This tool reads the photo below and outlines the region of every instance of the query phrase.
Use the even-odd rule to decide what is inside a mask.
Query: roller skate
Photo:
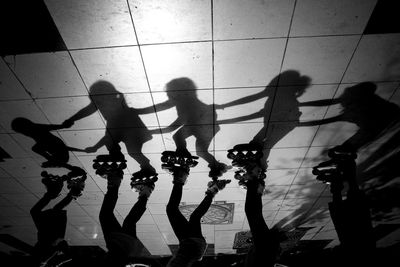
[[[47,190],[47,194],[53,199],[58,197],[60,194],[62,190],[64,183],[65,180],[67,180],[67,176],[65,175],[62,176],[50,174],[46,171],[42,171],[44,172],[41,172],[41,176],[43,177],[41,181],[45,186]]]
[[[183,153],[172,151],[164,151],[161,158],[162,164],[162,169],[164,169],[172,173],[177,169],[182,169],[189,173],[190,168],[191,168],[195,167],[198,163],[196,160],[200,157],[194,156],[192,156],[189,152],[185,153],[181,152]]]
[[[153,190],[154,190],[155,184],[155,183],[158,179],[158,174],[153,170],[155,169],[142,169],[132,175],[131,181],[130,186],[131,184],[131,189],[137,191],[135,192],[139,192],[139,196],[145,196],[149,197]]]
[[[229,166],[223,163],[219,162],[215,162],[214,164],[207,165],[210,167],[209,176],[210,177],[214,180],[217,180],[219,176],[220,177],[230,169],[233,167],[231,166]]]
[[[123,155],[124,154],[118,154],[114,155],[98,155],[93,161],[93,167],[96,171],[95,173],[101,177],[107,179],[109,175],[119,176],[123,177],[123,171],[127,166],[126,161]]]
[[[208,187],[206,191],[206,194],[214,196],[221,190],[225,188],[226,184],[228,184],[232,181],[228,179],[220,179],[222,180],[217,180],[209,181],[207,185]]]
[[[242,188],[247,188],[247,183],[252,180],[256,180],[260,182],[260,184],[265,185],[264,179],[266,178],[265,169],[260,167],[261,163],[260,162],[263,156],[262,149],[260,146],[252,144],[240,144],[229,150],[227,157],[232,160],[232,165],[238,169],[235,173],[234,177]]]
[[[357,158],[357,154],[353,152],[344,150],[342,146],[338,146],[333,148],[328,151],[328,155],[331,159],[327,161],[321,163],[313,168],[312,173],[317,176],[316,178],[317,180],[327,184],[331,184],[335,182],[343,182],[345,174],[351,176],[355,175],[355,159]]]
[[[73,167],[69,173],[67,175],[67,187],[70,191],[69,194],[75,199],[81,196],[83,190],[85,186],[85,181],[87,177],[87,176],[86,172],[82,169],[78,167]]]

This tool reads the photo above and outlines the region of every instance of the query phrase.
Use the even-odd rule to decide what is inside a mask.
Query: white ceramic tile
[[[21,158],[28,157],[29,155],[28,151],[30,150],[30,147],[24,148],[17,143],[15,138],[14,135],[6,134],[0,134],[0,147],[8,154],[9,154],[11,158]]]
[[[296,2],[296,7],[292,22],[290,36],[304,36],[327,35],[362,34],[377,1],[375,0],[356,0],[352,1],[342,0],[302,0]]]
[[[63,52],[28,54],[19,55],[15,57],[6,57],[5,60],[10,66],[16,74],[19,79],[32,96],[36,98],[64,96],[85,95],[87,94],[85,87],[68,53],[63,51]]]
[[[263,123],[253,123],[241,124],[224,124],[220,125],[221,129],[215,136],[215,150],[225,150],[233,148],[237,144],[246,143],[250,142],[255,135],[263,128]]]
[[[0,188],[2,195],[5,194],[12,194],[10,193],[17,194],[15,193],[24,194],[29,194],[27,190],[23,185],[23,183],[21,183],[17,180],[13,179],[4,178],[0,180],[1,187]]]
[[[90,99],[86,95],[81,97],[68,97],[62,98],[40,99],[36,101],[39,106],[43,111],[49,119],[51,123],[56,124],[60,124],[74,115],[82,109],[86,107],[91,103]],[[105,128],[104,123],[97,110],[95,113],[89,114],[85,114],[86,116],[79,120],[74,122],[70,129],[76,130],[81,129],[94,129]]]
[[[30,99],[30,96],[25,90],[14,74],[9,68],[5,61],[1,59],[0,64],[0,100],[9,100],[26,99]]]
[[[269,123],[268,126],[267,133],[265,137],[265,147],[270,148],[277,148],[304,147],[310,145],[317,130],[317,126],[307,127],[301,127],[297,126],[298,124],[293,122],[281,123],[275,122],[277,123]]]
[[[303,185],[297,184],[293,184],[290,189],[287,195],[287,198],[318,198],[325,188],[326,185],[317,181],[314,181],[307,184],[301,184]],[[315,199],[311,201],[314,203]]]
[[[272,79],[278,74],[281,66],[283,53],[285,46],[285,39],[280,39],[256,40],[234,41],[223,41],[214,43],[215,57],[214,63],[215,71],[214,79],[215,79],[215,88],[242,87],[265,86],[269,84]]]
[[[126,1],[119,0],[115,1],[101,0],[102,1],[93,0],[82,2],[78,0],[69,1],[51,0],[46,0],[45,2],[56,25],[64,41],[69,49],[79,48],[98,47],[110,46],[133,45],[137,44],[131,19]]]
[[[282,37],[286,37],[288,33],[291,18],[295,1],[290,0],[278,1],[280,0],[257,1],[243,1],[237,0],[233,1],[229,0],[219,0],[214,2],[214,7],[213,11],[214,19],[214,38],[218,40],[225,39],[259,38]]]
[[[93,146],[103,138],[105,134],[106,130],[104,129],[95,130],[65,131],[59,132],[64,141],[67,146],[79,149],[84,149]],[[92,154],[98,155],[96,154],[108,154],[107,148],[104,146],[100,147],[95,153],[89,153]],[[73,152],[77,155],[86,155],[86,152]]]
[[[289,39],[286,51],[285,58],[283,65],[283,70],[293,70],[297,71],[302,75],[310,76],[312,84],[331,83],[338,83],[342,77],[359,39],[359,36],[337,36],[335,37],[294,38]],[[279,84],[283,85],[287,82]]]
[[[238,231],[234,230],[229,230],[227,231],[215,231],[215,244],[214,244],[216,249],[219,248],[232,248],[235,235],[235,233]]]
[[[148,92],[149,90],[141,58],[138,47],[119,47],[115,48],[108,48],[71,51],[71,54],[83,79],[91,94],[99,94],[100,92],[96,92],[96,87],[91,87],[98,81],[105,81],[115,88],[110,88],[110,89],[121,93],[138,92]]]
[[[271,99],[269,94],[273,92],[273,88],[264,88],[251,88],[225,89],[215,90],[214,97],[217,110],[217,122],[221,121],[222,124],[246,121],[247,122],[263,122],[264,116],[266,116],[265,112],[258,114],[268,103],[267,101]],[[221,108],[217,107],[221,104]]]
[[[210,42],[201,42],[199,43],[188,43],[161,45],[157,45],[143,46],[141,49],[143,56],[144,64],[150,85],[151,91],[162,91],[169,82],[174,79],[178,79],[183,77],[191,79],[194,83],[196,88],[202,89],[207,88],[212,88],[212,51]]]
[[[361,40],[342,81],[347,82],[381,81],[395,81],[399,80],[399,63],[398,63],[400,56],[400,34],[384,34],[380,35],[364,35]]]
[[[211,1],[181,0],[174,0],[170,1],[154,0],[146,1],[130,0],[129,3],[134,22],[139,44],[154,43],[177,42],[207,40],[211,39]]]
[[[39,177],[42,170],[38,163],[31,158],[24,158],[22,159],[9,159],[5,162],[0,163],[1,168],[5,170],[6,172],[11,174],[12,176],[16,178],[31,177]]]
[[[313,167],[324,161],[325,161],[329,160],[328,153],[328,149],[331,147],[324,147],[321,146],[317,147],[310,147],[306,154],[303,162],[302,163],[301,167]]]

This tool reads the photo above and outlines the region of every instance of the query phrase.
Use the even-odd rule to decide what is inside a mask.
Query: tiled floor
[[[28,212],[45,191],[40,179],[42,157],[32,151],[35,140],[12,130],[11,123],[16,117],[23,117],[40,124],[59,124],[93,102],[98,109],[77,121],[69,128],[51,131],[69,146],[82,149],[95,144],[108,130],[113,137],[123,133],[122,150],[129,162],[115,213],[122,222],[138,195],[129,189],[130,175],[139,170],[139,165],[128,153],[145,155],[160,174],[146,212],[138,224],[138,235],[153,255],[170,255],[169,245],[178,243],[166,216],[165,207],[172,187],[170,175],[161,170],[161,151],[176,149],[173,125],[183,126],[176,118],[188,120],[184,127],[196,134],[187,138],[187,148],[194,154],[207,150],[219,161],[229,164],[225,151],[239,143],[248,143],[261,129],[265,130],[265,152],[268,156],[267,193],[264,197],[263,215],[269,226],[284,226],[300,217],[306,226],[314,226],[302,239],[331,239],[330,247],[339,242],[328,213],[329,188],[315,181],[310,168],[326,159],[326,149],[344,142],[356,133],[379,124],[374,116],[367,124],[366,113],[355,104],[354,109],[331,103],[332,99],[340,99],[346,88],[368,81],[377,84],[376,99],[382,107],[400,103],[400,33],[363,34],[377,0],[268,0],[264,1],[216,0],[148,0],[144,1],[100,0],[44,0],[67,49],[63,51],[53,51],[2,56],[0,63],[0,148],[7,153],[0,165],[0,233],[9,234],[32,245],[36,242],[36,230]],[[98,217],[107,181],[96,176],[92,167],[92,161],[96,155],[108,153],[103,146],[96,153],[70,152],[70,164],[85,168],[89,175],[83,196],[68,207],[68,225],[66,238],[71,245],[105,245]],[[233,253],[233,239],[236,232],[249,229],[244,212],[245,191],[234,181],[214,199],[235,204],[233,222],[226,225],[203,225],[203,232],[208,242],[215,244],[215,253]],[[394,126],[362,150],[358,162],[366,170],[364,162],[379,170],[387,168],[383,180],[379,173],[360,174],[359,182],[367,188],[375,181],[382,190],[378,197],[398,183],[399,174],[373,153],[382,146],[389,156],[397,153],[399,142],[387,147],[383,146],[400,127]],[[208,181],[208,163],[201,157],[198,166],[194,168],[185,189],[182,201],[188,204],[200,203]],[[352,112],[349,118],[327,123],[322,120],[339,115],[344,111]],[[395,206],[391,201],[375,203],[374,212]],[[381,108],[375,113],[394,121],[399,113],[385,113]],[[141,150],[131,142],[139,137],[147,138]],[[91,86],[100,80],[108,82],[101,92]],[[196,147],[196,138],[208,138],[206,145]],[[234,179],[232,169],[222,178]],[[161,109],[161,103],[172,103],[168,109]],[[140,110],[154,105],[154,109],[144,112]],[[220,106],[233,101],[237,102],[224,108]],[[121,108],[123,100],[130,109]],[[52,169],[53,174],[66,171]],[[13,250],[4,244],[2,250]]]

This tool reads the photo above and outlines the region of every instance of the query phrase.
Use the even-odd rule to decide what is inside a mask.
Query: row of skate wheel
[[[128,167],[127,166],[126,161],[123,155],[122,154],[117,156],[109,155],[98,155],[93,161],[93,168],[96,170],[95,173],[100,176],[104,178],[105,178],[109,175],[113,174],[115,175],[122,176],[123,174],[123,170]]]
[[[331,159],[327,161],[321,163],[314,167],[313,168],[312,173],[317,176],[316,179],[324,183],[331,184],[332,182],[341,180],[346,170],[350,170],[355,168],[355,159],[357,158],[357,154],[355,152],[347,150],[340,146],[338,146],[333,148],[328,151],[328,155]]]
[[[66,180],[67,187],[70,191],[71,195],[76,198],[82,195],[82,192],[85,186],[85,182],[87,178],[86,172],[82,169],[78,167],[72,167],[72,169],[65,175],[60,176],[51,174],[44,170],[41,174],[42,178],[42,182],[46,187],[48,191],[53,189],[60,190]]]
[[[169,170],[167,171],[172,171],[173,169],[180,168],[187,170],[194,167],[198,164],[197,159],[200,158],[196,156],[192,156],[189,154],[185,153],[185,154],[174,151],[164,151],[162,154],[161,158],[162,164],[162,169]]]

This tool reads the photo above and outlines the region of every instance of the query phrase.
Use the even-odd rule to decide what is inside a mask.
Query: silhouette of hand
[[[65,128],[70,128],[74,123],[75,122],[69,119],[65,120],[62,124],[62,127]]]
[[[97,151],[97,148],[93,147],[88,147],[83,150],[87,153],[93,153]]]

